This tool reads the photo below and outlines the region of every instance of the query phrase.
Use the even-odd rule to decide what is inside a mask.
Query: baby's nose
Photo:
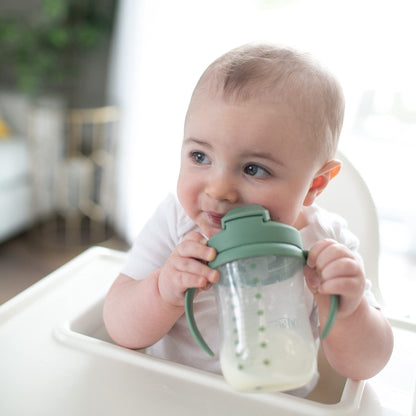
[[[216,175],[211,177],[207,184],[205,192],[212,198],[219,200],[225,200],[233,203],[237,202],[239,193],[236,184],[226,175]]]

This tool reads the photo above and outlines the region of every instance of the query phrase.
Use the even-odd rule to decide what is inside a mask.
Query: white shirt
[[[144,279],[153,271],[162,267],[172,252],[186,234],[192,231],[201,231],[187,215],[175,196],[170,195],[162,202],[140,233],[133,245],[127,263],[121,272],[136,280]],[[157,357],[188,365],[212,372],[221,373],[218,354],[220,339],[216,302],[213,289],[206,291],[201,291],[194,301],[194,311],[195,319],[203,337],[214,353],[216,357],[211,357],[198,346],[192,336],[187,324],[185,315],[181,316],[170,331],[159,341],[147,349],[148,353]],[[356,254],[358,247],[358,240],[347,228],[345,220],[316,206],[316,204],[306,208],[307,226],[300,230],[304,249],[309,249],[315,242],[324,238],[331,238],[345,245]],[[305,285],[305,298],[314,337],[319,343],[319,324],[316,304],[311,293]],[[371,305],[378,306],[370,291],[370,283],[367,281],[366,295]]]

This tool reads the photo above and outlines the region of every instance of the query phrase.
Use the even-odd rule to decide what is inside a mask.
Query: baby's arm
[[[103,316],[107,330],[114,341],[123,346],[130,348],[142,348],[152,345],[165,335],[184,312],[184,294],[188,288],[208,289],[212,283],[218,280],[218,273],[205,264],[216,257],[215,249],[207,246],[206,241],[199,232],[191,232],[185,236],[182,242],[177,246],[161,269],[156,270],[143,280],[135,280],[123,274],[119,275],[107,294],[104,305]]]
[[[388,361],[392,351],[393,343],[393,336],[389,323],[379,310],[370,306],[364,296],[365,280],[364,273],[361,265],[352,252],[346,247],[333,240],[321,240],[312,247],[309,253],[305,274],[308,286],[314,294],[319,310],[319,317],[322,324],[326,323],[329,307],[331,293],[340,295],[339,309],[335,323],[327,338],[322,343],[325,354],[330,364],[339,374],[352,379],[367,379],[378,373]]]

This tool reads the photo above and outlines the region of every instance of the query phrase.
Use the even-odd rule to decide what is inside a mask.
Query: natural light
[[[209,2],[185,0],[146,0],[139,2],[125,0],[119,18],[119,30],[114,48],[113,95],[124,111],[121,180],[124,189],[120,195],[120,212],[123,230],[131,241],[164,195],[175,188],[184,115],[192,89],[203,70],[215,58],[229,49],[247,42],[262,40],[293,46],[314,54],[335,73],[343,85],[347,102],[346,117],[340,147],[361,172],[373,195],[379,213],[381,238],[380,285],[386,301],[403,315],[416,320],[413,295],[416,291],[416,200],[413,196],[413,165],[416,152],[416,90],[414,81],[416,58],[413,51],[416,32],[414,21],[416,7],[413,0],[384,1],[368,0],[213,0]]]

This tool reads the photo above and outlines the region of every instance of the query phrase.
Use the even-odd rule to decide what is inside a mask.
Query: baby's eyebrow
[[[185,138],[183,144],[194,144],[200,146],[209,147],[207,148],[212,148],[212,145],[211,145],[207,142],[203,140],[192,137],[187,137],[189,138]]]
[[[270,153],[266,152],[256,151],[258,150],[254,150],[252,151],[248,151],[243,153],[242,156],[253,157],[257,157],[266,159],[270,159]]]
[[[269,152],[265,152],[254,150],[252,151],[248,151],[243,153],[241,156],[245,158],[257,158],[267,160],[275,163],[279,165],[284,166],[285,164],[281,161],[274,158],[273,158]]]

